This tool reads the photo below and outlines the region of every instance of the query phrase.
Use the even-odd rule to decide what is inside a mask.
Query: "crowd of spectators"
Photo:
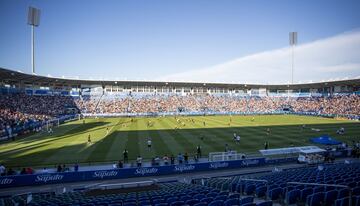
[[[178,95],[151,95],[136,97],[130,95],[121,97],[110,97],[106,95],[100,99],[77,100],[76,102],[79,108],[83,108],[88,113],[149,113],[186,111],[187,112],[204,112],[208,111],[215,112],[232,112],[255,113],[269,113],[279,111],[287,110],[295,112],[314,112],[320,114],[347,115],[360,115],[360,95],[348,95],[325,97],[302,97],[298,98],[290,97],[244,97],[224,95],[220,96],[212,95],[188,95],[184,96]]]
[[[24,127],[31,123],[42,122],[66,113],[69,107],[76,108],[80,108],[83,112],[96,114],[101,113],[147,113],[170,112],[229,112],[252,113],[270,113],[286,110],[294,112],[313,112],[317,114],[332,115],[360,115],[360,95],[342,95],[327,97],[303,97],[299,98],[289,97],[245,97],[225,95],[151,95],[139,96],[133,95],[117,96],[105,95],[101,98],[80,98],[74,99],[68,96],[42,96],[21,94],[0,95],[0,135],[8,133],[11,129]]]
[[[0,95],[0,138],[4,134],[9,133],[11,130],[23,128],[27,126],[32,123],[42,122],[66,113],[66,108],[72,107],[76,107],[76,106],[72,97],[62,96],[34,96],[28,95],[21,93],[16,93],[18,94]]]

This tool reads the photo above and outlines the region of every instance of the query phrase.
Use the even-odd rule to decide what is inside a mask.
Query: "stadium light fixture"
[[[31,27],[31,56],[32,70],[32,74],[35,74],[35,41],[34,43],[35,36],[34,27],[38,27],[40,22],[40,10],[36,8],[32,7],[29,7],[28,14],[28,25],[32,26]]]
[[[293,84],[294,78],[294,48],[297,43],[297,32],[290,32],[289,35],[289,43],[292,49],[292,65],[291,69],[292,67],[291,74],[291,84]]]

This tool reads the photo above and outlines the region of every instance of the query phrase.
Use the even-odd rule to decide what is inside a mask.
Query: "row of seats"
[[[27,205],[38,206],[43,206],[48,205],[53,206],[57,205],[64,206],[72,205],[73,206],[93,206],[97,205],[104,206],[148,206],[152,205],[157,206],[206,206],[204,205],[217,206],[245,205],[272,206],[272,201],[263,201],[256,204],[253,197],[240,196],[240,194],[227,191],[222,191],[209,187],[195,184],[173,183],[166,183],[164,184],[159,184],[159,189],[148,191],[101,195],[96,196],[90,195],[84,191],[80,192],[72,192],[59,195],[51,194],[47,194],[47,196],[41,195],[33,195],[33,201]],[[15,202],[20,205],[25,205],[26,196],[20,196]]]
[[[350,191],[353,196],[353,205],[360,205],[360,201],[358,201],[358,197],[360,197],[360,163],[352,163],[350,164],[334,164],[317,167],[311,167],[294,169],[262,175],[250,176],[245,177],[239,176],[216,178],[194,181],[198,184],[201,184],[209,187],[236,192],[246,195],[253,195],[256,197],[268,198],[271,200],[289,204],[304,203],[308,205],[332,205],[336,203],[338,205],[346,205],[349,199]],[[328,185],[343,185],[341,186],[321,186],[297,184],[289,184],[289,182],[312,183]]]

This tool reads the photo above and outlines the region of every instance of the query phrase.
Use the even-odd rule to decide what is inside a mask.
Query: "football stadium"
[[[269,7],[262,10],[264,0],[252,5],[245,1],[233,2],[201,2],[177,2],[153,1],[151,5],[145,2],[112,2],[103,7],[103,2],[58,2],[34,1],[35,6],[22,2],[2,1],[0,5],[0,16],[13,17],[17,11],[20,17],[26,19],[31,32],[31,66],[22,63],[21,57],[12,58],[11,42],[19,38],[11,28],[0,37],[0,43],[6,48],[0,50],[0,205],[145,206],[223,206],[242,205],[246,206],[297,205],[321,206],[360,205],[360,75],[360,55],[360,32],[355,32],[313,42],[298,44],[298,32],[287,32],[290,47],[251,55],[207,69],[181,71],[158,77],[158,72],[148,60],[131,56],[131,49],[119,54],[129,57],[129,69],[109,70],[90,66],[98,61],[108,67],[115,64],[104,62],[101,45],[92,45],[100,51],[88,63],[74,52],[79,45],[64,44],[61,56],[42,53],[38,57],[35,49],[56,48],[50,35],[55,35],[52,31],[42,32],[41,27],[50,27],[51,18],[58,20],[53,14],[59,5],[64,6],[73,20],[73,32],[87,30],[80,20],[91,13],[102,23],[110,16],[115,17],[120,5],[136,13],[142,11],[143,7],[154,9],[153,13],[146,10],[145,15],[151,18],[174,6],[181,10],[186,5],[194,8],[188,15],[193,15],[202,9],[219,12],[218,28],[226,28],[228,16],[220,12],[233,12],[232,8],[246,7],[254,11],[274,11]],[[360,8],[359,3],[355,1],[348,5],[341,5],[346,14],[344,18],[340,15],[338,25],[344,25],[352,7]],[[190,25],[191,20],[166,12],[165,15]],[[139,66],[151,68],[146,70],[130,68],[132,61],[138,61]],[[173,29],[163,18],[155,26]],[[99,32],[110,39],[116,28]],[[108,74],[107,78],[86,78],[91,75],[100,76],[98,72]],[[339,3],[329,2],[329,11],[335,11]],[[358,28],[360,24],[359,20],[352,20],[350,28]],[[66,69],[62,60],[80,68]],[[168,38],[160,35],[156,41],[166,44]],[[59,70],[47,68],[58,64],[65,70]],[[162,60],[154,63],[155,67],[168,64]],[[152,80],[133,78],[142,75],[149,76]],[[196,35],[197,28],[189,26],[190,33]],[[72,31],[65,29],[58,41]],[[310,1],[304,1],[302,6],[312,8]],[[128,74],[133,80],[115,77]],[[182,61],[169,61],[175,68]],[[272,1],[275,11],[279,5],[279,1]],[[180,44],[164,54],[182,48]],[[249,13],[239,14],[242,18],[251,17]],[[199,17],[201,25],[207,25],[207,21]],[[147,46],[137,45],[139,50],[147,50]],[[135,38],[129,33],[124,33],[125,38]],[[82,37],[74,36],[75,42],[82,41]],[[296,3],[288,2],[287,7],[292,8]],[[123,21],[111,19],[113,25]],[[305,26],[298,29],[303,32],[309,28]],[[136,39],[148,46],[145,39]],[[205,61],[214,62],[209,55]],[[267,45],[262,45],[261,50],[268,49]],[[198,64],[193,58],[189,64]],[[83,12],[78,12],[78,8],[85,8]],[[137,18],[127,20],[136,23]],[[175,39],[180,41],[181,37],[175,35]],[[119,46],[115,42],[110,48]],[[155,46],[152,52],[159,52]],[[223,34],[220,39],[228,38]],[[264,69],[263,64],[271,70]],[[46,74],[53,72],[56,76]]]

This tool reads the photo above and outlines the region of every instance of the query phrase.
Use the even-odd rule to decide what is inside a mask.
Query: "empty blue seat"
[[[261,187],[257,187],[255,191],[257,197],[264,197],[266,193],[267,189],[267,187],[265,186],[259,186]]]
[[[332,205],[336,199],[338,195],[338,191],[336,190],[331,190],[333,191],[329,191],[325,193],[325,196],[324,201],[325,205]]]
[[[215,197],[214,201],[215,200],[220,200],[225,201],[227,199],[227,195],[224,195],[220,196]]]
[[[198,203],[193,206],[207,206],[209,204],[202,202]]]
[[[246,185],[244,189],[245,194],[250,195],[251,195],[255,192],[256,186],[253,184],[249,184],[251,185]]]
[[[224,202],[224,205],[227,206],[239,205],[239,199],[235,198],[231,199],[229,199]]]
[[[155,204],[155,206],[168,206],[168,203],[157,203],[159,204]]]
[[[276,200],[280,198],[282,194],[283,190],[282,188],[275,188],[271,190],[268,192],[269,199],[270,198],[272,200]]]
[[[208,204],[213,201],[213,198],[209,197],[205,198],[204,198],[200,200],[200,202],[204,202]]]
[[[165,201],[169,204],[171,204],[171,203],[176,201],[179,199],[176,197],[171,197],[169,198]]]
[[[273,202],[271,201],[267,201],[263,202],[256,204],[256,206],[272,206],[273,204]]]
[[[205,196],[215,198],[218,194],[219,193],[212,192],[210,193],[209,193]]]
[[[288,193],[286,196],[286,200],[287,204],[295,204],[300,198],[301,193],[300,190],[296,189],[293,190],[289,192]]]
[[[242,206],[256,206],[256,204],[254,203],[248,203],[241,205]]]
[[[192,206],[200,202],[199,201],[198,199],[190,199],[192,200],[188,200],[184,203],[191,206]]]
[[[241,198],[239,201],[240,206],[241,205],[249,203],[252,203],[254,199],[253,197],[243,197],[245,198]]]
[[[154,199],[153,198],[152,203],[155,204],[165,203],[165,200],[163,199]]]
[[[211,202],[207,205],[210,206],[223,206],[224,205],[224,201],[220,200],[215,200]]]
[[[321,206],[323,204],[324,200],[324,196],[325,196],[324,192],[320,192],[318,193],[314,193],[314,194],[307,197],[307,202],[306,200],[307,205],[314,206]]]
[[[135,202],[126,202],[122,205],[125,206],[137,206],[137,203]],[[97,203],[97,205],[98,205],[98,204]]]
[[[313,194],[313,189],[311,188],[306,188],[302,190],[301,191],[300,199],[303,203],[304,202],[306,201],[308,196]]]
[[[235,194],[230,194],[228,197],[228,199],[239,198],[240,198],[240,194],[238,193],[233,193]]]
[[[352,189],[352,195],[356,196],[359,195],[360,195],[360,187],[355,187],[357,188]]]
[[[342,188],[344,189],[340,189],[338,192],[338,194],[337,199],[341,199],[350,195],[349,192],[350,191],[346,188]]]
[[[198,195],[194,195],[193,198],[196,199],[200,200],[206,197],[204,194],[196,194]]]
[[[349,206],[349,202],[350,198],[348,197],[344,197],[346,198],[337,199],[335,202],[335,206]]]
[[[170,206],[180,206],[184,205],[184,201],[175,201],[171,203],[170,202]]]

